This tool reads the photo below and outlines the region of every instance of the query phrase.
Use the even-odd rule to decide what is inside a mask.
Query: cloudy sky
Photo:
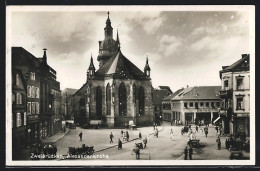
[[[251,25],[249,12],[247,10],[239,11],[160,11],[131,11],[118,9],[122,11],[110,11],[110,17],[114,31],[114,37],[116,40],[116,31],[118,28],[121,45],[121,49],[123,54],[142,70],[145,65],[146,56],[148,55],[151,69],[151,73],[152,83],[155,88],[161,85],[170,86],[173,91],[186,86],[220,85],[219,71],[222,66],[231,64],[241,58],[241,54],[251,52],[250,45],[250,29]],[[12,25],[11,34],[11,46],[21,46],[38,58],[43,56],[43,48],[47,48],[48,64],[57,71],[57,78],[61,83],[61,89],[68,88],[79,88],[86,82],[86,72],[89,67],[91,52],[94,58],[94,63],[97,70],[98,68],[98,41],[104,39],[104,29],[107,16],[107,11],[61,11],[63,12],[49,11],[12,12],[11,21]]]

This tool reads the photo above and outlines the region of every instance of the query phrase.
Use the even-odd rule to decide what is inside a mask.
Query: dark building
[[[66,88],[61,92],[62,99],[61,104],[62,104],[61,107],[61,112],[63,116],[63,120],[69,120],[74,119],[74,115],[72,109],[72,98],[73,94],[75,94],[78,89]]]
[[[15,161],[16,157],[16,152],[20,149],[25,148],[27,143],[26,137],[27,137],[26,127],[27,123],[26,104],[26,89],[25,82],[22,75],[21,71],[13,68],[12,71],[12,142],[13,140],[12,148],[12,152],[13,152],[12,156]]]
[[[120,49],[120,42],[118,32],[116,40],[113,39],[113,30],[108,12],[108,17],[106,22],[106,26],[104,29],[105,37],[103,41],[99,41],[99,54],[97,58],[99,62],[99,68],[96,72],[92,56],[89,68],[87,72],[87,78],[86,82],[73,96],[73,102],[74,119],[75,123],[84,123],[93,120],[97,120],[101,121],[103,125],[110,127],[117,127],[130,122],[128,121],[133,121],[135,125],[140,126],[147,125],[151,125],[154,121],[152,98],[152,87],[150,75],[150,69],[148,59],[146,60],[146,64],[143,72],[124,56]]]
[[[155,123],[159,124],[161,122],[162,116],[162,99],[163,99],[171,94],[169,90],[165,89],[154,89],[152,92],[153,102],[155,118]]]
[[[60,130],[61,126],[60,103],[61,99],[60,92],[60,83],[56,79],[56,71],[47,64],[47,60],[46,49],[44,49],[44,54],[42,58],[37,58],[33,55],[21,47],[12,47],[12,68],[21,70],[22,75],[25,81],[25,85],[27,89],[26,94],[27,100],[26,98],[27,123],[26,131],[27,135],[27,146],[38,142],[50,135],[55,133]]]
[[[221,86],[220,96],[223,101],[224,105],[220,108],[219,112],[222,119],[222,124],[224,132],[227,134],[231,133],[231,134],[239,136],[242,133],[247,135],[245,136],[250,136],[250,123],[249,125],[250,119],[250,54],[243,54],[241,59],[229,66],[223,66],[220,72]]]

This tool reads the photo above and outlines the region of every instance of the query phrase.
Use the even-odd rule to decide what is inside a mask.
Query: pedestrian
[[[82,141],[82,137],[83,133],[81,132],[80,131],[79,138],[80,136],[80,141]]]
[[[120,139],[118,141],[118,150],[121,149],[122,149],[122,143]]]
[[[110,144],[112,142],[113,144],[113,137],[114,137],[111,131],[110,138]]]
[[[188,150],[187,145],[184,150],[184,160],[187,160],[188,154]]]
[[[218,150],[221,150],[221,140],[219,135],[217,139],[218,140],[216,140],[218,148]]]
[[[137,145],[136,143],[135,152],[137,161],[139,158],[140,160],[140,150]]]
[[[208,129],[207,129],[203,132],[205,132],[206,139],[208,134]]]
[[[170,137],[173,142],[173,132],[171,128]]]
[[[198,132],[198,126],[196,124],[196,132]]]
[[[145,147],[146,149],[147,139],[146,137],[143,141],[144,145],[144,149]]]
[[[192,160],[192,156],[193,152],[192,146],[189,146],[189,159]]]
[[[121,135],[123,138],[123,133],[124,133],[122,129],[121,131]]]
[[[154,131],[155,129],[155,122],[153,125]]]
[[[126,132],[126,138],[128,142],[129,140],[129,134],[127,130]]]
[[[139,134],[139,139],[142,139],[142,136],[140,131]]]

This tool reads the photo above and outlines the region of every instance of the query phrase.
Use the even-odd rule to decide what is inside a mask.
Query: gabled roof
[[[211,100],[217,100],[221,98],[218,96],[220,89],[221,91],[221,86],[201,86],[197,87],[197,86],[195,87],[190,87],[186,88],[180,92],[173,98],[170,100],[200,100],[204,99]]]
[[[130,61],[123,55],[121,51],[118,52],[118,53],[114,55],[103,65],[97,70],[94,76],[99,76],[116,75],[122,77],[132,77],[137,78],[135,77],[140,77],[144,76],[144,73]]]
[[[165,89],[169,91],[169,93],[173,94],[171,93],[173,93],[170,88],[169,86],[159,86],[160,89]]]
[[[222,73],[233,71],[249,71],[250,67],[250,55],[248,54],[243,54],[241,59],[232,64],[233,65],[227,66],[222,66],[222,69],[224,69],[219,72],[220,76],[220,78],[222,77]]]
[[[176,91],[172,94],[168,96],[161,100],[165,101],[170,100],[180,93],[180,92],[184,90],[182,89],[184,88],[180,89]]]
[[[161,104],[162,100],[163,99],[169,95],[169,92],[167,90],[163,89],[164,90],[154,90],[152,91],[153,103],[154,105],[158,105]]]

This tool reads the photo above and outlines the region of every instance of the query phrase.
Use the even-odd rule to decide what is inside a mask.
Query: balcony
[[[232,98],[232,90],[223,90],[219,91],[219,94],[220,98],[224,99],[231,98]]]

